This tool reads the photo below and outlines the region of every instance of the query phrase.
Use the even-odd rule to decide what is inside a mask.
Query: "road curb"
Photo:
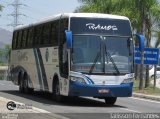
[[[160,96],[156,96],[143,94],[139,93],[133,93],[133,95],[131,96],[135,97],[148,99],[158,101],[160,101]]]

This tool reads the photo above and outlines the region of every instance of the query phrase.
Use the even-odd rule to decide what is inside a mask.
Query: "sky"
[[[24,14],[19,17],[19,22],[22,24],[28,24],[36,21],[40,19],[46,18],[46,17],[55,15],[61,13],[75,12],[73,11],[81,4],[77,1],[79,0],[18,0],[20,1],[19,3],[25,5],[21,5],[19,9],[20,14]],[[6,7],[4,7],[2,12],[0,12],[0,27],[4,29],[6,29],[12,31],[13,29],[14,28],[9,25],[14,23],[12,22],[14,21],[12,16],[10,16],[14,11],[13,6],[10,4],[14,3],[15,0],[0,0],[0,4],[1,4]]]
[[[46,17],[55,15],[61,13],[73,12],[80,4],[78,1],[79,0],[19,0],[21,4],[23,4],[25,5],[21,5],[19,9],[20,13],[20,14],[24,14],[19,17],[19,22],[22,24],[28,24],[36,21],[40,19],[46,18]],[[0,0],[0,5],[1,3],[4,7],[5,6],[2,12],[0,10],[0,28],[6,29],[12,31],[13,29],[14,28],[9,25],[12,24],[13,24],[13,17],[9,15],[12,14],[14,11],[13,7],[11,4],[16,0]]]

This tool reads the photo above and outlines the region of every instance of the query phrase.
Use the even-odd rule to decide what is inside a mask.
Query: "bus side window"
[[[49,43],[53,46],[57,46],[58,44],[58,30],[59,30],[57,26],[58,22],[59,21],[54,21],[53,23],[52,21],[51,28],[50,33],[51,31],[50,35],[50,39]]]
[[[21,33],[21,38],[19,46],[20,44],[20,48],[24,48],[22,47],[24,42],[24,40],[23,42],[24,38],[23,36],[24,34],[24,30],[22,30]]]
[[[37,47],[39,47],[41,44],[42,36],[42,32],[43,26],[41,24],[40,26],[36,26],[34,30],[34,40],[33,45]]]
[[[27,46],[28,48],[33,47],[33,34],[34,36],[33,32],[35,32],[33,30],[35,29],[31,28],[30,27],[29,31],[27,43]]]
[[[26,48],[27,38],[28,33],[28,29],[25,29],[23,33],[23,40],[22,47],[25,48]]]
[[[17,35],[16,42],[16,49],[18,49],[18,45],[19,37],[19,31],[17,31]]]
[[[17,31],[15,31],[13,35],[12,44],[12,49],[16,49],[16,45],[17,35]]]
[[[41,42],[41,45],[49,45],[50,35],[50,29],[51,25],[48,23],[44,25],[43,34]]]
[[[18,37],[18,41],[17,48],[20,49],[21,47],[22,35],[22,31],[19,31]]]

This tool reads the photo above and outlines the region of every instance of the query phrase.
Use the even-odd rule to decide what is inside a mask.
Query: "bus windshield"
[[[73,71],[85,73],[99,73],[112,74],[127,73],[131,73],[133,69],[132,70],[133,62],[133,50],[132,40],[131,42],[127,42],[131,39],[129,37],[105,36],[84,35],[74,35],[73,38],[73,47],[71,57],[71,70]]]

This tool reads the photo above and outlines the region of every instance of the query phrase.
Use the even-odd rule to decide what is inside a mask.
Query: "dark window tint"
[[[27,43],[28,30],[29,29],[25,29],[23,33],[23,38],[22,47],[25,48]]]
[[[61,23],[60,27],[61,25],[60,32],[60,41],[62,45],[66,40],[65,37],[65,30],[68,30],[68,19],[63,19],[62,18]]]
[[[42,38],[42,34],[43,26],[41,25],[37,26],[36,26],[34,30],[34,46],[39,46],[41,44]]]
[[[21,44],[22,36],[22,31],[18,31],[18,35],[17,46],[18,49],[21,48]]]
[[[50,30],[51,32],[51,27],[50,23],[46,23],[44,26],[42,40],[41,41],[41,45],[50,45],[50,37],[51,33]]]
[[[58,29],[59,31],[58,27],[59,29],[58,21],[54,21],[53,23],[52,21],[51,27],[51,31],[50,44],[54,46],[58,45]]]
[[[13,36],[12,47],[14,49],[28,48],[39,47],[57,46],[58,44],[58,39],[61,46],[62,48],[62,45],[65,41],[65,30],[68,29],[68,19],[61,19],[63,20],[58,21],[60,20],[52,21],[47,23],[39,24],[41,25],[32,26],[28,28],[22,29],[18,31],[15,31]]]
[[[24,29],[23,31],[22,29],[21,34],[20,47],[18,48],[24,48],[22,46],[24,41],[23,37],[24,33]]]
[[[29,31],[27,43],[27,47],[33,47],[33,43],[34,33],[33,35],[34,31],[34,28],[30,28]]]
[[[12,49],[16,49],[16,44],[17,36],[17,32],[16,30],[13,34],[12,45]]]
[[[131,28],[129,20],[117,19],[98,18],[73,18],[75,17],[71,18],[71,27],[70,25],[72,32],[73,30],[73,34],[95,34],[106,35],[110,35],[127,36],[131,36],[132,34]]]

